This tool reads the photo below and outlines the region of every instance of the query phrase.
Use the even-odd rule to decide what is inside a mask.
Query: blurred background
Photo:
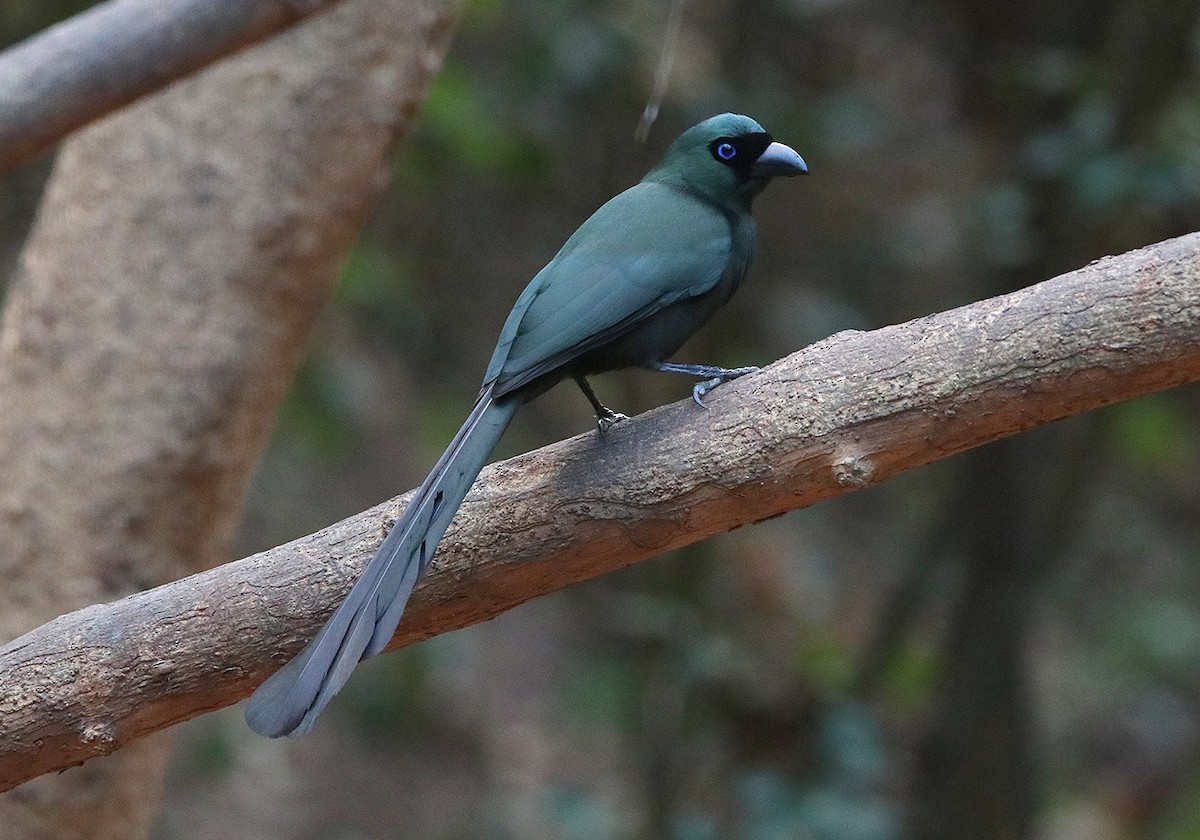
[[[716,840],[943,838],[1200,838],[1200,390],[1194,386],[1092,413],[540,599],[491,621],[367,663],[307,739],[280,744],[251,736],[237,707],[184,725],[158,838],[516,838]],[[679,130],[720,110],[747,112],[808,159],[812,177],[774,185],[757,203],[761,255],[738,296],[678,357],[731,366],[765,363],[841,329],[871,329],[1026,286],[1092,260],[1200,228],[1200,2],[1196,0],[911,0],[693,0],[686,6],[668,97],[646,144],[633,141],[661,49],[669,5],[659,0],[468,0],[447,64],[432,86],[416,132],[395,156],[393,184],[354,250],[263,460],[246,513],[238,556],[305,534],[418,484],[468,411],[503,318],[524,285],[590,211],[643,174]],[[592,428],[587,402],[564,386],[523,410],[500,448],[504,457]],[[0,278],[9,276],[48,170],[45,162],[0,180]],[[629,414],[687,396],[690,381],[632,372],[596,380],[603,400]],[[91,4],[64,0],[10,0],[0,5],[0,38],[5,46]]]

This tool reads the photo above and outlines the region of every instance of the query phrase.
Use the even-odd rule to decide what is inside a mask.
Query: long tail
[[[357,663],[381,651],[392,637],[415,584],[421,576],[454,515],[522,400],[509,397],[492,400],[490,387],[483,392],[462,427],[416,493],[340,607],[306,648],[257,689],[248,702],[245,716],[250,729],[264,736],[299,735],[309,731],[320,713],[348,679]]]

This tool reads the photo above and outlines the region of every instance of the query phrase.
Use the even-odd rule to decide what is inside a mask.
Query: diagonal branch
[[[620,425],[603,439],[592,432],[490,467],[469,496],[392,642],[395,647],[484,620],[532,598],[734,528],[883,481],[905,470],[1089,409],[1200,379],[1200,233],[1101,261],[1028,289],[869,333],[840,333],[712,394],[707,412],[684,400]],[[289,544],[116,602],[69,613],[0,648],[0,789],[80,762],[189,717],[235,703],[300,647],[339,600],[377,544],[395,504],[389,502]]]
[[[0,174],[17,168],[89,122],[339,2],[335,0],[108,0],[0,53]]]

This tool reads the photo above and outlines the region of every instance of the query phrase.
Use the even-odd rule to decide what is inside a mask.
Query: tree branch
[[[1090,409],[1200,379],[1200,233],[1105,260],[1018,292],[868,333],[840,333],[713,393],[706,411],[687,401],[656,409],[601,436],[591,432],[488,468],[469,496],[391,643],[394,647],[488,619],[526,600],[722,532],[867,486],[940,458]],[[284,546],[128,598],[62,616],[0,649],[0,788],[107,753],[148,733],[237,701],[301,646],[338,602],[382,537],[392,501]]]
[[[50,148],[69,133],[98,118],[334,4],[341,0],[110,0],[46,30],[0,54],[0,174],[13,170]]]
[[[454,16],[453,0],[352,0],[88,127],[62,145],[0,318],[0,638],[6,641],[66,611],[134,592],[228,560],[245,490],[282,398],[360,227],[386,185],[395,141],[407,129],[447,43]],[[6,838],[145,838],[151,833],[171,741],[154,737],[77,772],[39,778],[0,800],[0,833]],[[171,18],[155,6],[142,26]]]

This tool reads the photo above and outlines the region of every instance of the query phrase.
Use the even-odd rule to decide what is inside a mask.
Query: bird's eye
[[[731,143],[725,142],[718,145],[716,149],[716,153],[721,159],[726,161],[730,160],[736,155],[737,150]]]

